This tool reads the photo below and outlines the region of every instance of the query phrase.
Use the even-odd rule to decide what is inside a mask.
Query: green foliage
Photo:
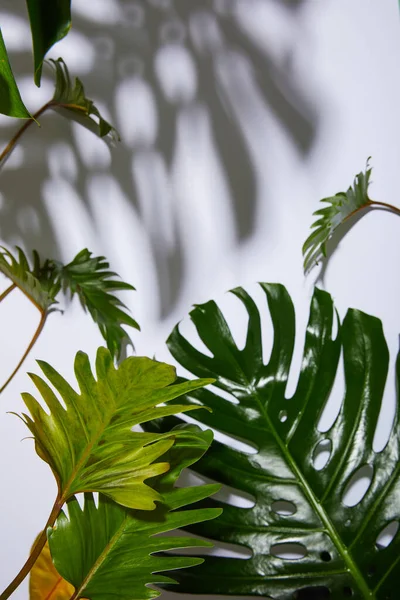
[[[52,46],[66,36],[71,27],[71,0],[31,0],[26,0],[30,22],[32,37],[34,57],[34,78],[36,85],[40,86],[42,67],[45,55]]]
[[[0,271],[5,275],[20,289],[21,289],[42,312],[46,313],[50,312],[50,308],[57,303],[56,296],[62,287],[56,280],[53,275],[50,261],[46,261],[42,266],[38,253],[34,250],[33,255],[33,264],[31,268],[27,257],[20,247],[16,247],[17,253],[16,257],[10,251],[3,247],[0,247]]]
[[[118,275],[109,270],[109,265],[104,256],[94,257],[87,249],[81,250],[70,263],[64,265],[58,261],[48,259],[42,263],[37,251],[33,251],[33,263],[31,267],[25,253],[17,246],[17,257],[4,248],[0,251],[0,270],[18,286],[44,314],[49,314],[58,302],[58,296],[61,291],[71,296],[78,295],[82,307],[89,312],[93,320],[98,326],[105,340],[110,351],[115,358],[119,359],[123,348],[128,344],[132,343],[129,336],[121,325],[126,325],[140,330],[138,323],[125,311],[125,305],[112,293],[113,291],[134,290],[133,286],[113,278]]]
[[[160,499],[159,494],[143,482],[168,470],[168,463],[156,461],[170,449],[177,437],[192,435],[185,430],[179,430],[171,434],[156,434],[141,432],[132,432],[132,427],[139,425],[150,419],[185,411],[192,407],[171,405],[159,406],[192,390],[207,384],[211,380],[200,380],[172,385],[176,377],[174,367],[142,357],[128,357],[116,370],[111,354],[103,347],[97,352],[96,369],[97,381],[93,376],[87,355],[81,352],[77,354],[75,362],[75,373],[81,393],[76,392],[58,372],[45,362],[38,362],[44,374],[63,400],[65,409],[45,379],[34,374],[30,376],[50,412],[46,412],[35,398],[29,393],[24,393],[23,398],[31,416],[23,414],[23,419],[34,437],[36,449],[40,457],[50,465],[58,484],[60,504],[76,493],[87,491],[100,491],[124,506],[146,510],[154,509],[154,501]]]
[[[113,355],[119,358],[122,349],[127,343],[131,343],[129,336],[121,325],[126,325],[140,330],[138,323],[120,308],[127,308],[111,291],[135,290],[134,287],[124,282],[113,279],[117,274],[109,270],[109,264],[104,257],[93,257],[91,252],[84,248],[68,265],[55,264],[56,272],[59,276],[59,280],[65,293],[69,291],[72,297],[77,294],[83,308],[89,312],[93,320],[99,327],[101,334],[107,342],[107,346]]]
[[[26,108],[23,102],[20,94],[12,71],[7,52],[4,42],[2,33],[0,28],[0,113],[8,116],[20,118],[31,118],[30,114]]]
[[[217,305],[213,301],[196,307],[190,314],[200,337],[213,356],[207,356],[196,349],[175,329],[168,341],[171,352],[184,368],[198,376],[216,378],[215,386],[232,396],[236,404],[208,389],[191,392],[186,401],[189,407],[199,401],[213,412],[191,413],[201,423],[255,446],[255,453],[244,452],[217,441],[195,467],[196,472],[254,497],[254,508],[242,508],[208,500],[207,506],[224,508],[223,516],[212,522],[188,529],[213,540],[237,544],[250,549],[253,555],[247,560],[214,556],[190,573],[177,573],[181,592],[201,594],[259,595],[281,600],[296,598],[367,599],[395,599],[400,575],[399,558],[400,534],[396,535],[388,547],[381,547],[376,540],[386,527],[400,519],[400,462],[400,414],[398,408],[387,446],[378,454],[373,449],[373,439],[381,407],[388,367],[388,352],[380,320],[355,310],[349,310],[335,340],[332,336],[334,310],[331,296],[317,289],[312,300],[299,379],[295,393],[289,400],[285,394],[293,356],[295,333],[294,308],[286,290],[280,285],[261,284],[267,296],[274,332],[274,341],[268,364],[264,364],[260,313],[251,297],[241,288],[233,290],[246,309],[249,319],[245,347],[239,350]],[[319,420],[328,400],[337,369],[341,349],[344,356],[346,390],[339,414],[330,429],[324,432],[318,429]],[[366,464],[373,469],[372,483],[356,507],[343,501],[355,474]],[[282,553],[282,544],[295,544],[305,555],[294,561]],[[322,470],[317,470],[314,461],[322,445],[327,443],[329,458]],[[171,423],[157,421],[148,430],[161,431]],[[280,512],[279,503],[286,501],[286,513]],[[398,359],[397,376],[399,384],[400,364]]]
[[[61,57],[57,60],[48,60],[49,64],[55,68],[56,80],[55,92],[51,104],[52,108],[58,108],[65,109],[62,114],[78,122],[100,137],[104,137],[108,136],[112,142],[119,140],[119,136],[117,132],[100,114],[93,101],[86,97],[82,82],[76,77],[73,85],[67,66]]]
[[[74,497],[68,504],[68,518],[62,512],[53,529],[48,530],[49,545],[55,565],[59,573],[76,588],[76,598],[82,597],[92,600],[104,600],[111,597],[121,600],[156,598],[160,592],[148,588],[148,584],[173,583],[173,579],[165,576],[163,572],[202,564],[203,560],[195,557],[176,557],[168,555],[166,551],[180,548],[212,546],[209,542],[184,536],[163,537],[159,535],[182,527],[212,519],[222,513],[220,509],[197,508],[193,510],[181,510],[191,504],[196,503],[218,491],[219,485],[206,485],[189,488],[175,488],[174,484],[183,467],[193,464],[207,449],[212,439],[211,431],[204,432],[192,426],[186,427],[198,440],[197,447],[192,443],[188,444],[184,438],[178,438],[178,443],[171,448],[168,459],[172,469],[155,484],[162,490],[163,501],[151,512],[127,510],[100,495],[98,509],[91,494],[86,495],[83,511]]]
[[[322,258],[326,256],[326,244],[331,238],[336,229],[348,219],[364,208],[369,207],[372,203],[368,196],[368,189],[371,173],[371,169],[367,168],[365,173],[360,173],[356,176],[352,187],[348,188],[347,192],[340,192],[334,196],[322,199],[321,202],[329,205],[312,213],[318,217],[311,227],[313,231],[303,245],[304,265],[304,272],[309,272]]]

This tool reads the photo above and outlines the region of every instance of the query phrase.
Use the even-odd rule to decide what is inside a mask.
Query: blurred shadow
[[[253,157],[258,148],[253,144],[251,131],[261,127],[256,121],[250,130],[245,121],[251,117],[255,99],[279,124],[296,152],[305,159],[315,138],[319,115],[309,101],[309,91],[290,66],[292,49],[288,48],[283,59],[260,44],[249,28],[243,28],[231,0],[125,0],[117,4],[121,14],[112,19],[91,14],[83,0],[77,0],[72,29],[93,53],[93,63],[88,73],[75,72],[83,81],[88,96],[107,109],[106,117],[121,130],[122,144],[112,152],[109,173],[115,179],[141,219],[151,249],[159,287],[159,317],[163,318],[169,315],[180,296],[190,264],[187,254],[185,226],[173,183],[166,208],[158,205],[160,195],[179,167],[176,161],[178,124],[183,114],[193,123],[191,144],[194,162],[217,161],[216,171],[226,192],[226,208],[232,215],[232,222],[215,223],[212,230],[218,237],[218,228],[233,228],[232,239],[236,245],[250,240],[255,232],[258,205],[266,190],[260,190],[260,173]],[[63,242],[57,235],[43,198],[43,187],[52,176],[49,165],[50,148],[61,141],[70,146],[74,154],[76,175],[72,183],[87,215],[92,215],[88,187],[94,172],[104,171],[104,165],[87,164],[84,148],[79,148],[70,123],[54,114],[43,116],[41,130],[31,127],[21,141],[22,160],[16,169],[8,166],[0,172],[2,201],[0,231],[3,242],[20,244],[59,259]],[[203,121],[194,122],[194,116],[200,114],[209,121],[215,158],[205,155],[204,147],[196,159],[196,127],[201,127]],[[299,10],[308,0],[269,0],[266,4],[277,7],[282,18],[287,20],[295,30],[299,22]],[[32,77],[32,57],[27,51],[12,54],[13,67],[20,80]],[[3,11],[26,20],[24,8],[20,3],[4,0]],[[142,155],[163,166],[154,170],[148,168],[141,172],[142,184],[136,179]],[[218,220],[211,199],[203,197],[205,218],[211,223]],[[0,138],[6,143],[19,124],[0,125]],[[65,59],[74,75],[73,62],[64,54]],[[200,256],[205,250],[199,243],[196,251]],[[172,223],[162,217],[166,210],[170,216]],[[209,173],[211,187],[215,175]],[[158,220],[148,216],[160,213]],[[52,56],[63,52],[55,48]],[[166,179],[157,179],[160,171]],[[74,64],[80,65],[79,55]]]

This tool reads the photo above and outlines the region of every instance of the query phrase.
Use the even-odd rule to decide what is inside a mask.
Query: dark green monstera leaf
[[[2,33],[0,27],[0,113],[8,116],[27,119],[31,117],[23,102],[16,82],[12,71]]]
[[[395,535],[387,548],[379,543],[383,532],[400,518],[399,441],[399,416],[397,412],[388,443],[379,454],[372,448],[388,367],[388,352],[380,320],[355,310],[348,311],[336,338],[331,338],[335,315],[331,296],[316,289],[312,302],[300,375],[295,393],[288,400],[285,395],[295,338],[295,317],[292,303],[285,288],[279,285],[261,284],[267,296],[274,329],[274,342],[268,365],[263,362],[260,314],[252,298],[241,288],[232,290],[247,310],[249,320],[245,347],[239,350],[217,305],[213,301],[196,307],[190,314],[201,339],[211,352],[211,358],[197,350],[175,329],[168,342],[172,353],[185,369],[198,376],[216,378],[216,386],[236,400],[232,402],[209,389],[195,391],[187,396],[188,405],[199,401],[213,410],[190,413],[200,422],[232,437],[246,441],[257,449],[252,455],[216,441],[195,468],[197,473],[252,495],[255,503],[253,508],[243,508],[209,500],[206,506],[224,506],[223,515],[214,521],[189,529],[212,540],[237,544],[250,549],[253,555],[248,559],[213,556],[193,571],[178,573],[179,592],[204,594],[257,595],[276,599],[311,598],[397,599],[400,576],[400,535]],[[330,393],[342,347],[344,358],[346,390],[339,414],[331,428],[323,433],[318,428],[319,420]],[[358,505],[344,499],[356,476],[368,464],[372,472],[372,481]],[[314,461],[322,447],[329,448],[329,458],[322,470]],[[301,558],[294,559],[285,553],[289,543]],[[152,430],[163,430],[169,423],[159,421],[152,424]],[[279,510],[279,502],[286,502],[286,511]]]
[[[169,472],[154,482],[155,487],[161,492],[163,501],[151,512],[129,510],[118,505],[100,494],[97,507],[91,494],[86,494],[83,510],[74,497],[68,504],[68,517],[62,512],[53,528],[48,531],[49,545],[55,566],[63,578],[75,587],[73,598],[86,598],[90,600],[107,600],[112,597],[118,600],[143,600],[157,597],[160,593],[147,585],[174,581],[163,572],[195,566],[202,563],[203,559],[190,556],[170,556],[166,551],[187,548],[210,546],[210,542],[182,535],[159,536],[164,533],[214,518],[221,514],[221,509],[198,508],[197,503],[219,490],[218,484],[181,488],[175,487],[175,483],[183,468],[196,462],[208,448],[212,440],[212,433],[193,426],[185,426],[178,429],[181,434],[187,433],[188,437],[180,435],[166,457],[170,466]],[[194,502],[195,507],[188,510]]]

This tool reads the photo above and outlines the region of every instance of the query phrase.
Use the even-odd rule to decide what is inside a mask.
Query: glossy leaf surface
[[[175,329],[169,340],[170,351],[183,367],[197,376],[214,378],[224,397],[209,389],[195,391],[186,398],[189,405],[199,401],[214,412],[191,413],[199,422],[255,447],[255,453],[241,451],[222,442],[214,441],[209,451],[194,468],[198,473],[254,497],[254,506],[247,509],[210,500],[206,506],[224,506],[223,515],[214,521],[189,530],[209,539],[241,545],[253,551],[250,559],[210,557],[196,571],[177,573],[181,592],[204,594],[257,595],[282,600],[297,598],[363,599],[396,600],[400,576],[400,534],[384,548],[378,537],[389,524],[398,523],[400,515],[399,410],[396,415],[388,443],[380,453],[373,452],[373,444],[388,368],[388,352],[380,320],[354,310],[348,311],[336,339],[332,339],[334,310],[331,298],[326,292],[316,290],[312,303],[299,379],[295,393],[287,400],[285,393],[292,361],[295,337],[294,308],[286,290],[281,285],[261,284],[267,296],[274,332],[273,346],[268,363],[264,365],[260,312],[252,299],[241,287],[233,291],[246,308],[249,319],[246,344],[239,350],[224,318],[214,301],[197,306],[190,315],[202,341],[210,351],[211,357],[196,349]],[[339,414],[330,429],[323,433],[317,427],[336,374],[341,346],[343,350],[346,388]],[[367,465],[372,469],[372,481],[358,504],[350,506],[344,500],[349,483],[360,468]],[[330,441],[330,456],[322,470],[317,470],[314,460],[321,442]],[[287,543],[303,557],[287,556]],[[276,504],[283,501],[293,509],[279,512]],[[152,431],[161,430],[158,422],[151,426]],[[227,392],[235,402],[225,399]]]
[[[92,101],[86,97],[84,88],[82,82],[76,77],[73,84],[68,69],[62,58],[55,60],[48,60],[49,64],[53,66],[55,70],[56,80],[55,92],[51,104],[52,108],[63,110],[62,114],[67,117],[76,121],[100,137],[104,138],[107,137],[112,142],[119,140],[119,136],[115,128],[102,117],[99,111]]]
[[[46,544],[31,571],[29,585],[29,596],[30,600],[69,600],[74,592],[73,586],[61,577],[55,568],[52,560],[48,544]]]
[[[20,118],[31,118],[30,114],[23,103],[21,96],[12,71],[2,33],[0,28],[0,113],[8,116]]]
[[[43,62],[46,54],[50,48],[64,37],[69,32],[71,25],[71,0],[26,0],[29,15],[32,37],[34,56],[34,78],[36,85],[40,85]]]
[[[355,178],[353,186],[349,187],[347,192],[340,192],[334,196],[322,199],[321,202],[328,205],[312,213],[319,218],[311,226],[312,232],[303,245],[304,265],[304,272],[309,272],[322,258],[326,256],[326,245],[337,228],[363,208],[366,208],[372,204],[368,195],[368,188],[372,169],[368,168],[365,173],[359,173]]]
[[[45,411],[35,398],[27,392],[22,395],[31,416],[24,414],[23,419],[34,437],[37,454],[49,464],[56,478],[59,490],[59,506],[77,492],[92,491],[102,492],[124,506],[146,510],[154,510],[156,500],[160,499],[160,494],[143,482],[165,472],[170,468],[167,462],[155,462],[170,449],[177,437],[189,435],[186,431],[162,434],[132,431],[132,427],[143,423],[150,419],[175,414],[190,407],[171,405],[160,406],[195,388],[207,384],[210,380],[200,380],[174,385],[175,369],[169,365],[140,357],[129,357],[115,368],[111,354],[104,348],[99,348],[97,355],[95,380],[87,355],[81,352],[76,355],[75,372],[80,392],[76,392],[58,372],[45,362],[39,364],[48,382],[34,374],[30,376],[49,412]],[[49,384],[58,392],[65,406],[60,401]]]
[[[125,305],[111,292],[130,290],[134,290],[134,287],[122,281],[115,279],[117,274],[109,270],[109,264],[103,256],[95,257],[85,248],[68,264],[64,266],[55,262],[57,272],[64,291],[69,291],[72,297],[77,294],[83,308],[89,312],[93,320],[99,327],[101,333],[105,340],[110,351],[115,357],[119,358],[123,347],[132,343],[129,336],[121,325],[125,325],[140,330],[138,323],[125,311]]]
[[[220,509],[200,509],[184,510],[191,504],[201,501],[217,491],[220,486],[212,485],[183,488],[173,487],[183,467],[193,464],[207,449],[212,439],[212,431],[204,431],[192,426],[184,426],[188,433],[199,442],[195,445],[188,442],[189,438],[179,438],[177,443],[169,452],[168,460],[172,469],[155,484],[162,493],[163,501],[150,513],[125,509],[100,494],[98,509],[91,494],[86,495],[83,511],[75,498],[68,503],[69,518],[62,512],[54,528],[49,530],[48,535],[53,559],[58,571],[76,587],[76,598],[84,597],[93,600],[105,600],[111,597],[117,600],[134,600],[153,598],[159,595],[158,590],[148,589],[148,585],[174,581],[162,572],[194,566],[203,563],[202,559],[188,556],[182,557],[169,556],[167,551],[182,548],[211,546],[209,542],[181,535],[159,537],[163,533],[214,518],[221,513]]]

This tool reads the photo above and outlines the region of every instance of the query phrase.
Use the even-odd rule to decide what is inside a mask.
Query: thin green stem
[[[50,101],[45,104],[34,114],[32,119],[26,121],[13,137],[4,149],[0,155],[0,166],[6,158],[10,155],[16,144],[20,138],[31,125],[34,122],[52,105],[52,101]]]
[[[39,537],[37,539],[27,560],[17,575],[0,596],[0,600],[7,600],[18,587],[29,573],[39,556],[46,543],[47,537],[47,528],[53,526],[60,512],[62,504],[58,495],[57,497],[45,526]]]
[[[32,338],[32,339],[24,353],[14,370],[0,389],[0,394],[1,394],[14,377],[22,365],[31,350],[36,342],[44,326],[47,317],[47,313],[41,309],[41,318],[38,326]]]

